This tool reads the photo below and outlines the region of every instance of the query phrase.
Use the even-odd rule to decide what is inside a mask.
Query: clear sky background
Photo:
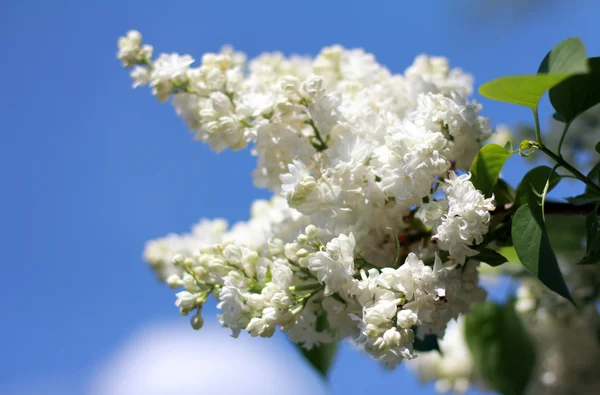
[[[232,222],[248,218],[250,201],[268,194],[252,187],[253,158],[246,152],[216,154],[192,139],[169,105],[159,105],[146,89],[131,90],[128,74],[116,59],[116,39],[130,28],[139,29],[157,53],[177,51],[197,57],[228,43],[252,57],[264,51],[280,50],[286,53],[316,54],[323,46],[338,43],[348,47],[363,47],[394,72],[402,72],[419,52],[447,56],[453,64],[475,75],[477,85],[499,75],[534,72],[547,50],[569,35],[582,37],[591,55],[600,55],[597,19],[600,7],[594,0],[529,2],[495,0],[486,8],[477,0],[427,1],[216,1],[86,0],[60,1],[3,0],[0,5],[1,84],[0,113],[2,139],[0,143],[0,242],[2,277],[0,292],[0,394],[118,394],[118,390],[98,390],[97,381],[130,380],[109,366],[138,366],[152,357],[129,354],[160,343],[160,338],[187,340],[173,343],[171,357],[197,339],[202,345],[229,344],[227,337],[212,337],[210,324],[204,341],[202,332],[181,332],[189,320],[178,316],[172,291],[157,283],[140,258],[144,241],[172,232],[183,232],[201,217],[222,217]],[[365,356],[344,345],[332,372],[332,388],[335,395],[372,392],[432,394],[432,386],[420,386],[414,376],[403,369],[387,373]],[[255,368],[252,355],[272,356],[286,372],[296,372],[296,358],[281,335],[274,341],[242,341],[232,355],[247,355],[248,365]],[[482,99],[485,114],[496,124],[531,120],[527,109]],[[519,158],[513,158],[503,174],[514,183],[525,170]],[[149,379],[169,363],[140,369]],[[310,371],[300,369],[298,375],[314,381]],[[121,393],[146,394],[135,386]],[[214,320],[214,309],[207,310],[206,321]],[[259,343],[261,351],[243,352]],[[202,369],[181,371],[200,376]],[[226,376],[235,381],[238,375],[232,370]],[[201,390],[204,382],[198,379],[195,386]],[[189,353],[176,361],[188,361]]]

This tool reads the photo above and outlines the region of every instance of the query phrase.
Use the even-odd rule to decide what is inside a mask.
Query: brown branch
[[[556,215],[587,215],[595,209],[596,205],[593,203],[579,205],[575,205],[568,203],[560,202],[546,201],[544,206],[544,210],[545,214]]]
[[[545,214],[552,215],[586,215],[593,211],[596,205],[593,203],[578,205],[562,202],[550,201],[546,201],[544,205],[544,210]],[[514,208],[514,204],[510,204],[503,206],[499,206],[490,214],[494,215],[498,215],[509,211]]]

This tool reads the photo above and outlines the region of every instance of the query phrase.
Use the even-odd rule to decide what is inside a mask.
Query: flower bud
[[[186,268],[191,269],[194,265],[195,261],[191,258],[185,258],[184,263],[183,261],[183,266]]]
[[[299,244],[306,244],[308,241],[308,237],[304,234],[300,234],[297,238],[298,245]]]
[[[308,256],[309,252],[306,249],[302,248],[296,251],[296,255],[301,258],[304,257]]]
[[[323,79],[319,76],[313,75],[309,77],[303,84],[303,89],[309,96],[313,98],[317,96],[322,92],[323,88]]]
[[[234,244],[228,244],[225,248],[223,252],[223,255],[227,261],[231,263],[236,265],[240,263],[241,263],[242,257],[242,252],[239,246],[238,246]]]
[[[283,240],[275,238],[272,238],[268,240],[268,246],[270,254],[274,255],[278,255],[284,252],[284,244]]]
[[[199,314],[197,314],[193,316],[191,320],[191,325],[193,329],[198,330],[202,328],[204,323],[204,321],[201,315]]]
[[[167,285],[171,288],[173,289],[177,289],[178,288],[182,285],[182,281],[180,277],[176,274],[171,274],[166,280]]]
[[[308,225],[305,229],[305,233],[308,238],[313,238],[317,236],[318,230],[316,226],[311,224],[312,225]]]
[[[181,254],[175,254],[172,261],[175,266],[182,266],[185,260],[185,257]]]

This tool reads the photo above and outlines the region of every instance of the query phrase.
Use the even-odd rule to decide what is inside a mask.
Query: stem
[[[571,124],[571,121],[567,122],[566,121],[558,146],[558,154],[562,159],[562,154],[561,152],[562,146],[568,130]]]
[[[320,133],[313,120],[309,118],[309,119],[304,122],[308,124],[309,124],[312,128],[315,134],[313,137],[318,141],[318,145],[313,143],[313,145],[318,152],[322,151],[328,148],[327,144],[323,139]]]
[[[549,188],[550,183],[552,176],[560,165],[556,164],[552,169],[548,177],[543,190],[541,202],[542,214],[543,217],[545,222],[545,214],[544,207],[546,199],[546,198]]]
[[[591,181],[591,180],[576,169],[570,164],[564,160],[560,154],[560,149],[570,123],[566,123],[559,145],[559,155],[557,155],[545,146],[542,140],[538,112],[536,107],[533,111],[534,115],[536,139],[538,146],[537,148],[543,152],[557,163],[575,176],[579,180],[593,189],[600,195],[600,187]]]
[[[594,183],[588,178],[576,169],[562,158],[554,153],[542,144],[540,144],[539,149],[561,166],[575,176],[579,180],[593,189],[600,195],[600,187]]]
[[[151,70],[155,69],[154,68],[154,66],[150,58],[144,57],[144,58],[141,63],[148,67]]]
[[[535,123],[536,140],[540,147],[544,147],[541,136],[541,132],[538,113],[537,107],[533,110]]]

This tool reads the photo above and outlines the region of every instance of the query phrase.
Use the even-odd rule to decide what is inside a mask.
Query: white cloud
[[[193,331],[185,321],[175,323],[149,324],[135,334],[93,375],[88,392],[92,395],[170,395],[179,393],[188,395],[203,394],[242,394],[246,395],[261,394],[321,395],[327,393],[325,386],[317,375],[312,372],[288,344],[281,338],[274,340],[254,339],[242,336],[238,339],[232,339],[226,329],[208,323],[199,331]]]

